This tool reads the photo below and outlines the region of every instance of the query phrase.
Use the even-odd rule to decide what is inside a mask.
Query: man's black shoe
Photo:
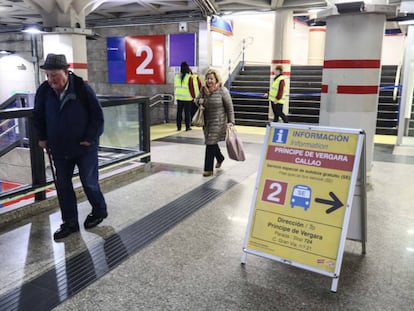
[[[85,228],[88,229],[92,228],[96,226],[102,222],[104,218],[108,217],[107,216],[106,214],[104,217],[100,216],[96,216],[91,213],[92,214],[89,214],[85,220],[84,225]]]
[[[79,226],[76,222],[76,224],[63,223],[60,227],[54,234],[54,240],[57,240],[62,239],[68,236],[72,233],[80,231],[79,230]]]

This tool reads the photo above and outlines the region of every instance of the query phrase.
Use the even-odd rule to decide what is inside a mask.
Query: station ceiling
[[[22,0],[0,0],[0,32],[10,32],[19,31],[26,25],[37,25],[42,26],[43,22],[42,14],[53,14],[57,12],[68,15],[71,10],[84,13],[87,28],[114,26],[148,24],[172,22],[205,20],[206,16],[227,14],[241,12],[265,12],[283,9],[291,9],[296,14],[306,14],[310,8],[326,8],[333,5],[336,0],[176,0],[163,0],[159,1],[147,0]],[[394,0],[389,0],[388,4],[398,5],[402,1]]]

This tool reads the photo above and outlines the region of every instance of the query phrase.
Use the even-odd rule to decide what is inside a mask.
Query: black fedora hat
[[[61,54],[55,54],[51,53],[47,55],[45,62],[42,66],[40,66],[41,69],[50,70],[62,69],[66,69],[70,66],[68,65],[65,55]]]

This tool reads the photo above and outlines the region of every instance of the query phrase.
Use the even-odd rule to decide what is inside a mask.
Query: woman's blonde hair
[[[205,75],[205,81],[207,81],[207,76],[210,75],[214,75],[215,79],[216,79],[218,84],[220,85],[218,86],[222,86],[222,80],[221,76],[217,70],[213,69],[209,69]]]

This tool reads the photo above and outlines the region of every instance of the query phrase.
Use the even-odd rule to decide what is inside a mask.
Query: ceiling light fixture
[[[28,25],[23,27],[22,32],[27,33],[33,34],[37,34],[44,33],[45,32],[41,26],[37,25]]]
[[[1,50],[0,48],[0,55],[10,55],[15,53],[15,51],[7,50]]]

